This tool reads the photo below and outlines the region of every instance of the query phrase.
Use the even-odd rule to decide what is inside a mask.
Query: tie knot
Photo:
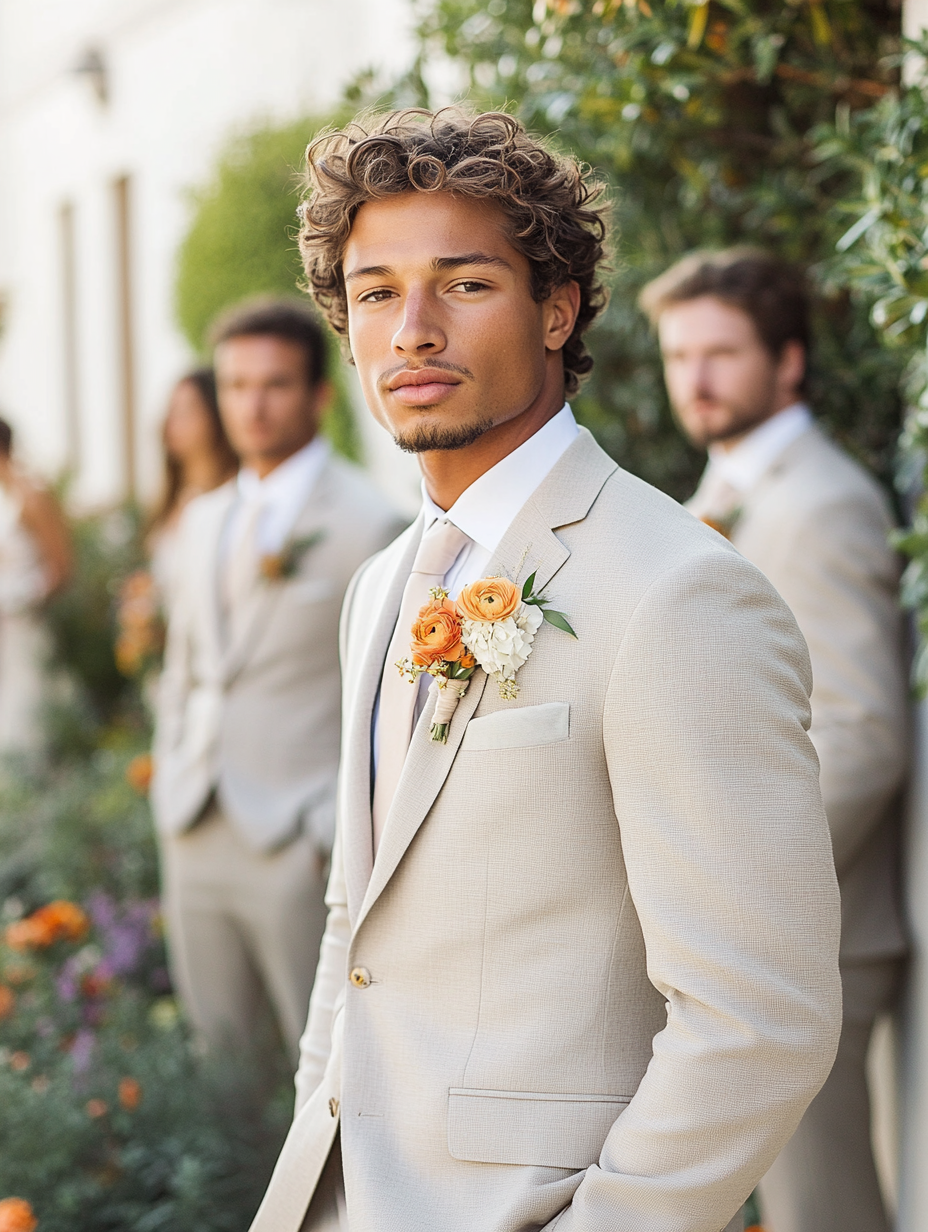
[[[463,548],[472,542],[468,536],[453,524],[445,520],[435,521],[421,540],[412,569],[412,573],[427,575],[440,581],[452,566]]]

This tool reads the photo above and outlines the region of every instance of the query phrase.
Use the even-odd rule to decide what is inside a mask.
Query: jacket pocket
[[[569,704],[565,702],[552,702],[534,706],[503,710],[471,719],[466,728],[461,746],[461,751],[479,751],[537,746],[563,741],[569,738]]]
[[[576,1170],[588,1167],[598,1160],[603,1144],[613,1124],[629,1103],[629,1097],[601,1094],[561,1094],[454,1088],[449,1090],[448,1143],[451,1156],[462,1161],[554,1167]]]

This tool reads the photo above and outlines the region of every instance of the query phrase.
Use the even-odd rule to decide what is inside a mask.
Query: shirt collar
[[[579,429],[569,404],[565,406],[531,437],[478,478],[459,497],[447,512],[440,509],[427,493],[424,480],[422,486],[425,531],[439,518],[446,518],[489,553],[495,551],[517,514],[578,435]]]
[[[240,497],[247,502],[256,501],[264,505],[273,505],[297,495],[307,494],[318,478],[329,456],[330,446],[323,437],[317,436],[310,442],[277,466],[263,479],[252,469],[243,467],[238,473],[237,484]]]
[[[804,403],[795,403],[775,414],[750,432],[729,451],[718,443],[709,446],[710,467],[736,489],[742,492],[749,491],[783,453],[788,446],[812,425],[813,419],[809,409]]]

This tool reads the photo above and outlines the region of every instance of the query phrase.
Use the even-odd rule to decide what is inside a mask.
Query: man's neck
[[[487,431],[470,445],[462,449],[425,451],[418,456],[427,492],[436,505],[444,511],[448,510],[468,487],[489,470],[533,436],[562,409],[565,400],[562,389],[556,396],[539,399],[527,411]]]
[[[315,434],[284,453],[265,453],[242,456],[241,463],[243,469],[250,470],[257,474],[259,479],[263,480],[282,464],[306,447],[315,439]]]
[[[736,448],[756,430],[779,414],[800,402],[802,397],[797,393],[793,393],[790,397],[785,395],[774,404],[774,408],[766,415],[738,433],[711,443],[725,454]]]

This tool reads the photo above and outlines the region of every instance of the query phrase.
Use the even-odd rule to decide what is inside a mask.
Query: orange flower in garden
[[[490,577],[473,582],[462,590],[456,603],[462,618],[487,622],[494,622],[507,618],[515,613],[521,600],[520,590],[508,579]]]
[[[86,1102],[85,1108],[87,1115],[93,1119],[98,1119],[104,1116],[108,1110],[108,1106],[105,1101],[99,1098],[92,1098]]]
[[[23,1199],[16,1197],[8,1197],[0,1201],[0,1232],[34,1232],[38,1226],[38,1222],[29,1203]]]
[[[413,624],[411,649],[413,662],[421,667],[428,667],[443,661],[456,662],[465,654],[465,648],[461,639],[461,622],[454,604],[446,598],[433,600],[421,608]]]
[[[127,1111],[134,1111],[140,1105],[142,1098],[142,1089],[138,1079],[128,1076],[121,1079],[118,1086],[118,1097],[120,1105]]]
[[[4,984],[0,984],[0,1021],[10,1016],[15,1008],[15,1003],[16,999],[15,994],[11,988]]]
[[[47,947],[59,940],[77,941],[83,938],[89,929],[89,921],[87,915],[78,905],[66,900],[57,900],[39,909],[27,918],[10,924],[5,931],[5,943],[14,950],[38,949]]]
[[[14,1051],[9,1058],[9,1068],[15,1072],[22,1072],[29,1068],[31,1061],[29,1054],[23,1051]]]
[[[36,976],[36,968],[25,962],[9,963],[5,968],[3,974],[7,983],[13,986],[21,985],[29,982]]]
[[[150,753],[144,753],[133,757],[126,767],[125,776],[127,783],[141,795],[146,795],[149,789],[153,773],[153,760]]]

